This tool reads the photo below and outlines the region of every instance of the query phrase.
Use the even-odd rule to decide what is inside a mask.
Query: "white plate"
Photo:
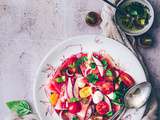
[[[90,52],[104,50],[113,57],[114,60],[120,65],[121,69],[122,69],[128,73],[135,79],[136,83],[140,83],[146,81],[146,79],[145,74],[141,65],[133,53],[126,47],[120,43],[116,41],[109,38],[105,38],[104,36],[94,35],[85,35],[83,36],[79,36],[71,38],[52,49],[43,60],[37,72],[36,77],[34,88],[34,94],[33,92],[35,107],[37,112],[42,120],[60,120],[55,112],[51,115],[49,113],[46,117],[46,109],[48,108],[49,104],[40,102],[42,99],[42,101],[46,101],[48,100],[46,96],[42,86],[48,82],[47,75],[47,73],[43,72],[46,68],[47,64],[50,64],[57,67],[57,66],[61,64],[61,60],[65,57],[66,58],[72,55],[73,54],[80,52],[81,50],[84,52]],[[126,116],[125,120],[141,120],[141,118],[145,110],[146,106],[143,106],[143,107],[137,110],[133,109],[132,110],[128,110],[125,115]],[[39,88],[42,87],[41,89]]]

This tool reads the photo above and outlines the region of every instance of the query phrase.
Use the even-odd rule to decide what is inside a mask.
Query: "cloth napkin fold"
[[[114,19],[115,10],[108,5],[106,3],[102,9],[101,15],[102,21],[101,25],[100,26],[102,30],[102,34],[106,36],[106,37],[113,38],[113,39],[118,41],[120,42],[130,49],[133,53],[134,54],[135,54],[142,65],[146,74],[146,75],[149,80],[148,76],[148,72],[146,67],[143,61],[143,59],[140,53],[136,47],[134,47],[134,42],[132,43],[129,42],[129,39],[132,39],[132,41],[135,41],[135,38],[131,36],[128,38],[123,31],[120,30],[118,26],[116,26],[115,22],[114,24],[114,20],[113,17]],[[145,113],[142,119],[143,120],[155,120],[157,119],[156,112],[157,114],[158,105],[157,100],[155,96],[155,95],[152,94],[151,101],[150,99],[149,107],[148,105]]]

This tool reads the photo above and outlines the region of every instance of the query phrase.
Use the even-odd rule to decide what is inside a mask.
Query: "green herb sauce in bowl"
[[[149,30],[149,29],[152,25],[154,17],[154,12],[152,7],[148,1],[144,0],[125,0],[121,2],[120,2],[118,6],[118,10],[116,12],[115,16],[116,22],[122,30],[126,32],[126,34],[130,35],[134,35],[135,36],[140,35],[144,33]]]

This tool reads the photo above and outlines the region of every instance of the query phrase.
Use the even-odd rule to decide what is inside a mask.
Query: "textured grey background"
[[[100,13],[103,3],[101,0],[0,0],[0,119],[3,120],[8,113],[8,109],[6,108],[5,103],[7,100],[20,99],[26,98],[32,105],[32,91],[33,81],[35,74],[36,69],[47,52],[56,45],[68,37],[82,34],[93,33],[101,33],[100,27],[90,27],[86,25],[84,21],[84,17],[88,11],[96,11]],[[156,18],[153,27],[150,31],[150,34],[154,36],[155,43],[152,48],[144,49],[140,49],[145,59],[151,74],[157,94],[160,100],[160,95],[158,91],[160,90],[160,9],[160,0],[151,0],[154,7],[156,14],[155,13]]]

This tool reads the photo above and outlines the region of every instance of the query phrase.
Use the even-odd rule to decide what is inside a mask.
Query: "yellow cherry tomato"
[[[80,96],[81,98],[85,98],[91,95],[92,91],[91,87],[85,87],[81,89],[80,92]]]
[[[50,101],[53,106],[55,106],[58,100],[59,96],[60,95],[56,93],[52,93],[50,96]]]

